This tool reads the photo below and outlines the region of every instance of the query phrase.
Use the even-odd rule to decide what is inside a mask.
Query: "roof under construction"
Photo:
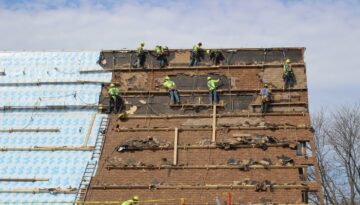
[[[140,197],[140,202],[148,204],[222,204],[226,202],[233,204],[307,204],[313,193],[321,197],[319,180],[314,153],[313,136],[308,109],[308,98],[304,57],[305,48],[282,48],[240,49],[219,49],[226,59],[215,67],[207,57],[198,66],[188,67],[191,50],[170,49],[169,67],[161,68],[154,56],[148,54],[144,68],[132,68],[136,60],[136,52],[129,50],[106,50],[99,52],[28,52],[0,53],[1,80],[0,107],[2,111],[0,136],[2,165],[6,165],[5,171],[0,172],[0,202],[38,201],[55,202],[72,201],[103,204],[108,202],[119,203],[136,195]],[[126,118],[120,118],[118,114],[107,114],[109,98],[107,92],[110,81],[119,87],[125,106]],[[180,95],[181,105],[169,105],[169,94],[162,85],[165,76],[169,76],[176,84]],[[261,101],[259,93],[264,83],[268,83],[272,93],[272,100],[269,112],[264,114],[260,113]],[[283,89],[283,61],[290,58],[296,81],[291,88]],[[217,105],[212,105],[208,97],[207,76],[220,79],[218,90],[220,101]]]

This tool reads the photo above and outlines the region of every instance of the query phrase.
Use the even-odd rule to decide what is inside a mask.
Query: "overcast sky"
[[[307,64],[308,85],[310,94],[310,108],[312,112],[317,111],[322,107],[350,103],[360,102],[360,70],[359,66],[360,54],[360,0],[341,1],[331,0],[326,1],[256,0],[183,0],[176,1],[152,0],[72,0],[0,0],[0,50],[81,50],[135,48],[141,40],[145,40],[147,48],[152,48],[157,44],[167,45],[171,48],[190,48],[196,42],[201,41],[205,47],[290,47],[295,46],[306,47],[305,59]]]

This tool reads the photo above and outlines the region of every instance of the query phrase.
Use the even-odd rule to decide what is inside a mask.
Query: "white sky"
[[[306,55],[308,83],[310,95],[310,111],[317,111],[323,106],[331,106],[341,104],[360,102],[360,71],[359,64],[360,54],[359,50],[360,42],[360,1],[338,1],[334,0],[320,1],[230,0],[184,0],[180,1],[110,0],[81,0],[77,2],[62,0],[21,0],[0,0],[0,50],[71,50],[135,48],[141,40],[145,40],[147,48],[152,48],[157,44],[167,45],[171,48],[191,48],[194,43],[201,41],[205,47],[289,47],[293,46],[306,47]]]

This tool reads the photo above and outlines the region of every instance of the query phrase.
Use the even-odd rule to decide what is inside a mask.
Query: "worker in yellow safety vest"
[[[120,96],[120,92],[119,88],[116,87],[115,84],[111,83],[108,90],[109,100],[109,112],[107,113],[112,113],[114,111],[116,113],[120,112],[122,108],[122,100]]]
[[[136,53],[137,57],[136,66],[138,68],[145,68],[146,54],[145,50],[144,49],[145,42],[143,41],[140,42],[140,47],[137,48]]]
[[[191,53],[190,60],[190,64],[188,65],[193,66],[199,65],[197,64],[200,63],[201,60],[204,56],[202,48],[201,49],[202,44],[200,41],[198,44],[194,45]]]
[[[139,197],[137,196],[133,196],[132,199],[127,200],[121,203],[121,205],[133,205],[138,204],[139,200]]]
[[[170,95],[172,105],[173,104],[180,104],[180,101],[178,91],[176,88],[176,86],[175,82],[172,81],[169,76],[166,76],[164,79],[163,85],[168,91]]]
[[[167,57],[169,53],[168,51],[168,47],[167,46],[163,47],[158,45],[155,48],[155,56],[158,61],[160,65],[160,68],[163,68],[168,65],[168,62]]]
[[[292,87],[295,82],[295,77],[294,73],[292,69],[291,62],[291,61],[289,58],[285,60],[283,67],[283,73],[284,85],[284,89],[287,89],[288,87]]]
[[[209,95],[210,103],[213,104],[214,102],[217,103],[219,102],[219,97],[217,93],[217,90],[218,84],[220,80],[218,79],[216,79],[216,80],[209,76],[208,78],[207,76],[207,84],[209,91]]]

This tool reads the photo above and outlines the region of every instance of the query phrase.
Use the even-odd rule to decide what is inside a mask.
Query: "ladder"
[[[84,204],[84,200],[86,197],[93,175],[97,165],[97,161],[89,161],[87,164],[81,180],[73,205],[82,205]]]
[[[104,142],[108,127],[109,120],[108,116],[103,116],[101,120],[100,125],[97,136],[93,153],[92,152],[91,160],[93,160],[95,158],[100,158],[100,156],[102,152]]]
[[[102,117],[97,135],[96,141],[95,143],[94,150],[92,153],[91,159],[87,164],[84,172],[79,186],[78,191],[75,198],[74,205],[83,205],[91,183],[92,178],[96,170],[97,162],[101,155],[106,134],[109,121],[108,117],[107,116],[103,117]]]

